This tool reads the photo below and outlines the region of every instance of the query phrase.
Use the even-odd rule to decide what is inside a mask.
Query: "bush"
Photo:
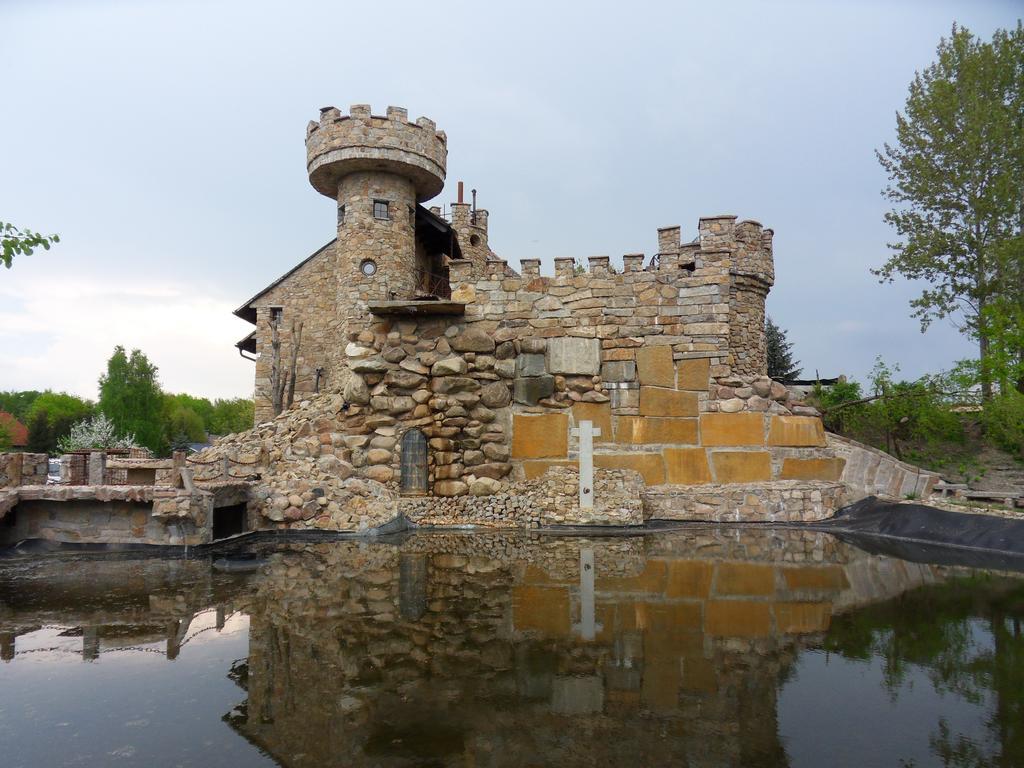
[[[102,413],[96,416],[79,422],[72,427],[68,435],[58,440],[58,448],[63,454],[78,450],[111,448],[118,449],[129,449],[137,446],[134,435],[130,434],[118,436],[113,422]]]
[[[948,393],[949,383],[944,377],[924,377],[916,381],[895,381],[894,376],[899,370],[897,366],[889,367],[879,358],[870,377],[871,400],[862,404],[855,401],[866,398],[857,382],[841,382],[829,387],[818,386],[812,395],[824,412],[824,421],[828,429],[880,448],[898,457],[933,464],[943,458],[946,446],[965,443],[966,435],[963,419],[952,409]],[[844,402],[857,404],[843,406]]]
[[[1024,458],[1024,395],[1014,390],[1010,389],[985,402],[982,413],[982,423],[989,440],[1002,449]]]
[[[842,379],[834,385],[825,386],[817,382],[809,400],[823,412],[823,420],[827,429],[835,433],[844,434],[853,431],[863,418],[866,404],[844,405],[858,401],[864,397],[859,382]]]

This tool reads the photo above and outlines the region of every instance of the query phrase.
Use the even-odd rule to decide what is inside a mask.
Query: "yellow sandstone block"
[[[808,603],[782,602],[774,605],[777,626],[779,631],[787,633],[807,633],[825,631],[829,629],[832,612],[832,603]]]
[[[710,483],[712,479],[707,459],[706,451],[702,448],[667,448],[663,451],[666,470],[666,479],[668,484],[695,484]]]
[[[518,586],[513,589],[512,601],[513,613],[513,624],[516,629],[522,631],[537,631],[548,637],[568,637],[570,633],[570,609],[568,588],[560,588],[529,586]]]
[[[620,592],[661,594],[664,589],[666,573],[666,561],[650,560],[646,562],[644,571],[635,576],[618,578],[614,577],[595,578],[595,587],[599,592]]]
[[[651,346],[636,349],[636,358],[639,380],[642,386],[649,386],[671,388],[675,388],[675,368],[672,353],[672,348],[668,346]]]
[[[798,447],[820,447],[826,445],[825,433],[821,419],[816,417],[792,416],[772,416],[768,438],[768,445],[773,446]]]
[[[698,413],[698,405],[697,394],[693,392],[684,392],[645,386],[640,386],[640,393],[639,412],[641,416],[680,417],[696,417]]]
[[[771,635],[772,625],[769,603],[732,600],[710,601],[706,604],[705,619],[705,627],[706,633],[713,636],[732,637],[761,637]]]
[[[635,357],[634,348],[616,348],[614,349],[606,349],[602,351],[602,361],[629,361],[634,360]]]
[[[533,458],[566,457],[568,452],[568,414],[554,414],[534,415],[514,414],[513,419],[513,433],[512,458]]]
[[[644,453],[634,452],[632,453],[600,454],[594,453],[594,467],[608,469],[631,469],[639,472],[647,485],[659,485],[665,483],[665,466],[661,453]]]
[[[687,657],[683,660],[682,679],[682,686],[684,690],[705,693],[715,693],[718,688],[716,669],[713,661],[699,656]]]
[[[720,451],[712,453],[712,462],[717,483],[746,483],[764,481],[769,481],[771,477],[770,454],[764,451]]]
[[[678,390],[707,391],[709,387],[710,373],[710,358],[683,359],[677,364],[677,386]]]
[[[764,419],[762,413],[706,413],[700,415],[701,444],[707,446],[764,446]]]
[[[578,462],[574,460],[531,460],[522,462],[526,481],[540,477],[553,467],[569,467],[578,468]]]
[[[773,566],[759,564],[722,562],[717,566],[714,585],[716,595],[739,596],[766,596],[774,594],[775,588],[775,579]]]
[[[697,445],[698,420],[694,418],[674,418],[631,416],[619,416],[617,424],[616,441],[620,443],[633,444],[670,444]]]
[[[642,701],[646,708],[654,712],[672,713],[678,711],[679,706],[678,695],[680,684],[681,669],[677,659],[664,659],[658,658],[653,661],[649,660],[645,648],[644,671],[642,682]]]
[[[708,597],[713,570],[712,564],[707,561],[668,561],[668,579],[665,594],[667,598],[675,598],[686,597],[703,599]]]
[[[805,567],[784,568],[783,573],[787,589],[795,590],[839,591],[848,587],[849,583],[847,579],[843,568],[839,566],[827,566]]]
[[[839,458],[810,458],[806,459],[790,458],[785,458],[781,470],[779,480],[804,480],[839,481],[845,464],[845,459]]]
[[[571,408],[574,423],[577,427],[581,421],[588,420],[592,422],[594,427],[601,430],[601,435],[594,438],[594,443],[610,442],[612,438],[611,408],[610,403],[587,403],[577,402]]]

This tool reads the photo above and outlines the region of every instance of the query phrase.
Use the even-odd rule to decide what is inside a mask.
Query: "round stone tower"
[[[317,191],[337,201],[336,269],[339,281],[339,311],[346,315],[362,314],[366,301],[413,299],[418,283],[415,232],[416,204],[433,198],[442,190],[446,171],[446,135],[424,116],[410,124],[406,109],[388,106],[385,117],[371,115],[369,105],[353,105],[346,116],[333,107],[322,109],[319,123],[309,122],[306,139],[307,165],[310,182]]]
[[[732,374],[743,376],[759,376],[767,374],[767,354],[765,328],[765,308],[766,298],[774,282],[774,271],[772,241],[773,230],[763,228],[759,222],[747,220],[735,223],[732,259],[730,301],[730,347],[733,353]]]

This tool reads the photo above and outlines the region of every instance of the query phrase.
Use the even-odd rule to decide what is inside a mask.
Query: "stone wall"
[[[9,453],[0,453],[0,488],[11,488],[26,485],[46,485],[48,474],[49,458],[47,454],[41,453],[7,452]]]
[[[828,445],[838,459],[843,461],[843,469],[839,478],[846,488],[842,504],[849,504],[871,495],[898,500],[910,498],[928,499],[941,475],[903,462],[880,450],[834,434],[828,434]]]
[[[595,472],[594,505],[591,509],[579,506],[578,471],[570,467],[553,467],[541,477],[514,485],[512,491],[478,497],[473,495],[446,498],[426,497],[404,497],[398,507],[412,523],[421,526],[454,526],[467,525],[496,528],[518,527],[531,528],[567,525],[636,526],[644,523],[642,498],[643,480],[639,473],[629,470],[599,470]]]
[[[204,500],[179,499],[186,507],[179,511],[175,497],[166,500],[174,508],[169,520],[149,499],[100,501],[95,499],[58,502],[44,499],[20,499],[6,525],[0,525],[0,546],[8,546],[25,539],[39,539],[58,542],[92,544],[196,545],[210,542],[208,512],[195,515],[190,505]]]
[[[646,489],[643,496],[644,514],[647,519],[688,521],[739,522],[806,522],[823,520],[832,516],[838,508],[843,491],[842,483],[808,483],[797,481],[777,481],[753,484],[709,485],[687,487],[665,486]]]
[[[345,322],[336,312],[338,287],[336,245],[332,240],[281,282],[262,294],[251,305],[256,311],[255,418],[257,424],[273,418],[270,383],[272,359],[271,338],[271,324],[274,310],[280,309],[279,330],[280,358],[286,370],[291,358],[293,323],[302,321],[302,332],[296,371],[296,402],[314,395],[317,386],[316,369],[323,368],[323,375],[319,383],[322,391],[339,390],[344,385],[343,346],[336,343],[336,339],[345,337]]]

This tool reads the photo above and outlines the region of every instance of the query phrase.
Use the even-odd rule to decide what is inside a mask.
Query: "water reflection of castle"
[[[413,538],[400,547],[312,546],[276,556],[252,595],[247,714],[233,723],[240,732],[288,766],[349,765],[608,765],[680,763],[694,765],[785,764],[776,721],[776,692],[799,647],[827,630],[833,612],[884,598],[937,578],[933,568],[874,558],[815,533],[734,532],[694,537],[573,540],[444,535]]]
[[[170,658],[203,622],[217,626],[232,609],[250,616],[250,649],[246,668],[231,672],[247,690],[247,701],[225,717],[234,729],[286,766],[352,765],[651,764],[678,763],[693,765],[785,764],[776,718],[777,691],[800,647],[821,637],[834,613],[883,599],[941,577],[936,569],[868,555],[822,535],[802,532],[708,531],[686,536],[588,540],[498,535],[420,535],[398,544],[295,544],[267,555],[266,566],[248,577],[211,574],[208,562],[77,563],[66,579],[80,590],[11,591],[0,577],[0,633],[7,656],[15,654],[17,634],[48,623],[82,626],[83,648],[163,637]]]

